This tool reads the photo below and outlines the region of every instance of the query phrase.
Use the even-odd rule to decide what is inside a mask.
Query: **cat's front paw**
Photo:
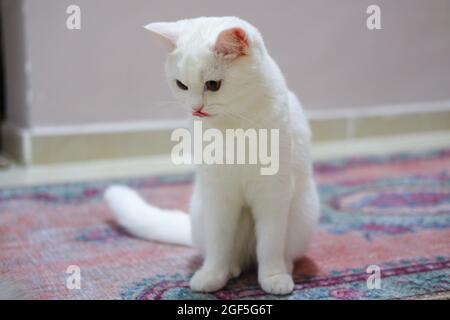
[[[228,273],[220,271],[203,269],[198,270],[191,279],[190,284],[191,290],[201,292],[213,292],[219,290],[225,286],[227,282],[228,278]]]
[[[276,295],[284,295],[289,294],[293,291],[294,287],[294,283],[291,275],[287,274],[276,274],[278,275],[265,276],[260,278],[260,284],[263,290],[268,293]]]

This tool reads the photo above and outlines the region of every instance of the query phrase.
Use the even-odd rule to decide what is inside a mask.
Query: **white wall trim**
[[[151,144],[153,152],[159,152],[165,142],[159,141],[161,134],[167,135],[176,128],[188,128],[188,120],[135,121],[108,123],[94,123],[83,125],[46,126],[34,128],[23,128],[10,123],[4,124],[2,128],[5,140],[11,137],[11,141],[5,141],[5,151],[26,165],[33,164],[38,160],[34,158],[42,145],[48,146],[56,140],[58,146],[66,146],[75,141],[77,148],[80,148],[78,155],[86,154],[86,158],[98,154],[98,144],[93,147],[90,137],[104,140],[107,145],[114,150],[113,154],[119,154],[123,148],[122,141],[129,141],[130,148],[134,148],[132,153],[140,152],[140,145],[146,145],[147,141],[154,139]],[[353,139],[362,135],[357,126],[360,121],[378,121],[381,117],[392,120],[391,124],[401,121],[408,121],[412,125],[407,125],[405,131],[390,130],[396,134],[410,132],[408,133],[438,130],[447,130],[450,126],[435,119],[446,119],[450,113],[450,101],[440,101],[402,105],[381,106],[374,108],[351,108],[336,110],[308,110],[307,113],[312,123],[313,131],[319,136],[318,141],[324,141],[332,139]],[[62,153],[66,148],[61,147],[43,157],[57,161],[64,157]],[[429,121],[437,121],[435,128],[432,123],[427,123],[427,129],[423,128],[424,115],[429,115]],[[325,130],[331,122],[341,123],[329,133],[321,131]],[[410,119],[402,120],[402,116],[412,116],[417,115],[418,122]],[[372,135],[383,134],[372,130]],[[68,162],[73,157],[64,155]],[[344,130],[345,134],[339,134],[340,130]],[[314,131],[314,128],[319,128],[319,131]],[[385,130],[380,126],[379,131]],[[127,156],[125,150],[123,156]]]
[[[331,109],[327,108],[323,108],[309,109],[305,111],[310,120],[321,120],[340,119],[345,118],[349,119],[356,118],[381,117],[395,116],[411,114],[418,114],[439,112],[450,111],[450,100],[444,100],[440,101],[434,101],[403,104],[396,104],[354,107],[344,108],[335,108]]]
[[[138,121],[99,123],[53,126],[44,126],[33,128],[19,128],[21,132],[27,132],[33,136],[49,136],[74,135],[131,132],[171,130],[178,128],[184,128],[188,126],[188,119],[180,119],[176,120]],[[356,107],[332,109],[321,108],[304,110],[310,120],[352,119],[357,118],[380,117],[398,116],[404,114],[413,114],[430,113],[446,111],[450,111],[450,100],[444,101],[437,101],[408,104],[388,105],[384,105],[369,107]]]
[[[25,129],[33,136],[49,136],[74,135],[112,133],[130,132],[151,131],[171,130],[174,129],[187,127],[187,120],[161,120],[159,121],[136,121],[122,122],[100,123],[93,123],[82,125],[45,126],[41,127]]]

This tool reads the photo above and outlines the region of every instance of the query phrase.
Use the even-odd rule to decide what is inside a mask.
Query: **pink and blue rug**
[[[202,261],[193,249],[143,241],[129,236],[114,223],[111,214],[102,199],[102,193],[106,186],[114,182],[125,183],[137,189],[148,201],[166,208],[187,208],[193,176],[189,175],[165,176],[102,182],[69,184],[8,189],[0,189],[0,276],[8,276],[26,287],[30,297],[37,299],[263,299],[270,298],[295,299],[413,299],[450,297],[450,149],[420,154],[401,154],[385,157],[351,158],[317,163],[315,167],[320,189],[322,205],[321,225],[309,254],[295,265],[295,290],[291,296],[277,297],[267,295],[259,288],[254,274],[249,273],[230,283],[225,289],[213,294],[192,293],[189,289],[187,281]],[[81,289],[68,290],[66,286],[69,265],[79,266],[81,271]],[[367,286],[367,268],[370,264],[381,268],[381,287],[373,289]]]

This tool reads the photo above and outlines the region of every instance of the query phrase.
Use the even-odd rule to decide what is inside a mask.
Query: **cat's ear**
[[[248,37],[246,31],[241,28],[237,27],[229,29],[223,31],[219,34],[214,47],[214,51],[219,54],[222,55],[226,58],[233,59],[247,54],[249,47],[249,42]]]
[[[169,47],[169,48],[174,49],[177,41],[179,37],[180,30],[179,25],[175,22],[158,22],[154,23],[151,23],[143,27],[152,32],[160,37]]]

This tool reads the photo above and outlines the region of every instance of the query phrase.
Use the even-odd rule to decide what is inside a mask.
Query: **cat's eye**
[[[205,89],[209,91],[215,92],[219,90],[221,86],[222,81],[207,81],[205,84]]]
[[[180,81],[178,80],[176,80],[176,83],[177,85],[180,89],[185,91],[188,90],[188,87]]]

